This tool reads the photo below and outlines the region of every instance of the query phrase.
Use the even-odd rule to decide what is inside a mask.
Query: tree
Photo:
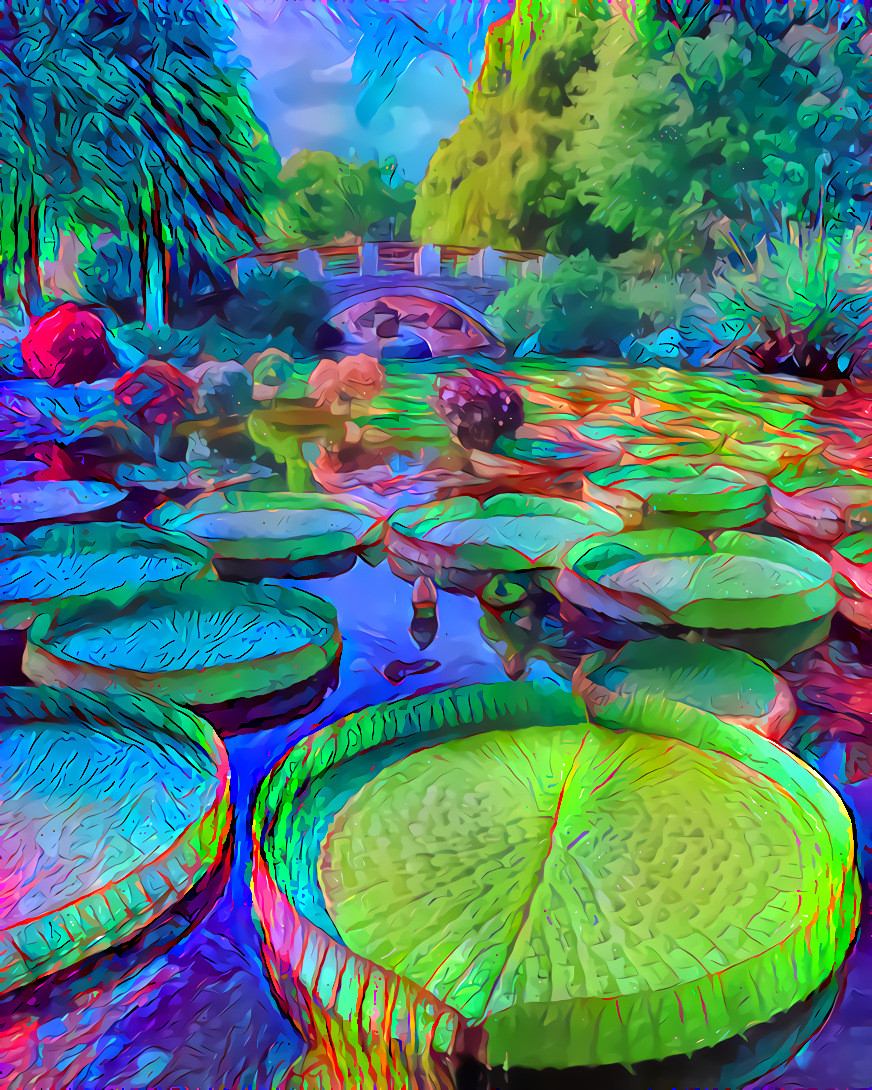
[[[192,251],[225,256],[251,246],[257,239],[261,221],[259,202],[276,160],[255,118],[241,70],[229,67],[232,23],[224,0],[154,0],[146,5],[130,0],[103,0],[103,12],[94,39],[105,82],[121,88],[132,103],[123,115],[115,113],[110,122],[122,154],[133,152],[135,197],[124,201],[129,226],[135,228],[139,243],[147,319],[159,324],[166,319],[172,265],[186,264]]]
[[[682,270],[710,268],[716,249],[736,237],[744,244],[789,219],[866,220],[865,205],[870,183],[872,71],[863,40],[871,26],[865,8],[818,0],[775,5],[758,0],[731,5],[705,0],[635,4],[614,18],[604,5],[578,6],[574,15],[543,19],[521,63],[516,60],[519,29],[493,56],[502,57],[501,80],[492,73],[472,97],[470,115],[435,154],[422,185],[413,229],[436,242],[541,248],[567,254],[588,250],[596,256],[614,255],[631,247],[653,251]]]
[[[291,157],[283,164],[274,189],[274,205],[267,217],[267,234],[271,241],[286,246],[326,245],[350,235],[356,238],[388,238],[407,239],[415,198],[414,186],[398,178],[395,162],[348,162],[328,152],[303,151]]]
[[[40,245],[43,221],[48,210],[61,217],[69,213],[80,178],[79,145],[75,137],[73,122],[80,98],[74,75],[82,61],[87,17],[82,8],[69,0],[7,0],[0,11],[0,240],[5,271],[10,271],[19,284],[19,292],[29,311],[38,305],[40,294]]]
[[[231,21],[224,0],[151,0],[147,5],[133,0],[8,0],[0,18],[0,161],[3,221],[10,226],[2,243],[14,266],[23,265],[27,294],[33,295],[33,269],[39,253],[40,217],[50,205],[59,217],[89,227],[100,225],[136,242],[148,320],[160,325],[165,319],[174,272],[181,265],[196,265],[195,253],[220,259],[254,244],[261,224],[259,198],[277,162],[254,116],[240,70],[229,67]]]
[[[607,3],[569,4],[564,1],[552,7],[547,17],[543,9],[536,33],[518,21],[517,14],[492,28],[482,78],[472,95],[470,115],[462,121],[456,135],[440,144],[421,185],[412,233],[433,242],[520,249],[543,249],[570,254],[586,249],[598,256],[617,253],[627,247],[630,237],[601,226],[592,219],[590,203],[567,198],[568,180],[556,165],[560,152],[574,136],[564,120],[572,106],[568,88],[591,77],[599,62],[594,48],[602,19],[608,16]]]
[[[653,26],[637,42],[632,62],[627,62],[627,31],[613,22],[602,29],[596,48],[601,63],[593,80],[579,75],[569,89],[572,106],[566,117],[575,136],[561,146],[556,166],[569,183],[568,197],[593,204],[595,219],[614,231],[631,231],[636,244],[650,246],[684,266],[710,265],[715,249],[735,245],[753,246],[762,233],[781,230],[786,221],[867,222],[865,204],[870,186],[872,70],[862,41],[871,26],[860,4],[846,17],[841,4],[820,2],[773,5],[750,0],[735,10],[713,3],[670,4],[671,19]]]

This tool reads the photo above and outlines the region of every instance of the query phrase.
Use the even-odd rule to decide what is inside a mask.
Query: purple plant
[[[489,451],[500,436],[514,434],[524,421],[523,402],[519,394],[495,376],[471,368],[440,379],[437,384],[434,408],[452,431],[461,445],[467,449]]]

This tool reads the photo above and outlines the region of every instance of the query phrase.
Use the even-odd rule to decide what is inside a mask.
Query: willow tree
[[[276,159],[255,118],[242,70],[229,65],[232,23],[226,5],[218,0],[153,0],[147,5],[130,0],[105,0],[91,36],[92,86],[112,108],[95,110],[90,122],[111,136],[105,147],[106,164],[112,177],[112,187],[92,195],[92,201],[123,213],[122,224],[136,239],[142,273],[142,289],[147,323],[162,326],[167,318],[171,284],[180,267],[190,266],[204,253],[220,260],[255,244],[262,221],[260,199],[276,169]],[[99,166],[101,146],[93,144],[95,165]],[[93,184],[101,188],[101,178],[94,174]]]
[[[75,74],[82,65],[89,18],[86,9],[72,0],[6,0],[0,11],[0,239],[5,273],[10,273],[18,283],[18,291],[28,309],[38,306],[40,295],[40,255],[44,221],[49,214],[62,218],[71,213],[82,177],[75,121],[83,99]]]

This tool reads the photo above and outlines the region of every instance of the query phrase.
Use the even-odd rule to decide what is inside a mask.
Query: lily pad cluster
[[[769,522],[804,539],[834,541],[853,529],[858,529],[872,523],[872,475],[852,470],[821,467],[815,470],[788,470],[772,479]]]
[[[63,601],[85,606],[94,599],[119,604],[140,593],[150,585],[174,585],[191,576],[210,572],[211,553],[208,549],[183,535],[130,524],[86,523],[42,527],[29,534],[23,541],[11,535],[0,535],[0,626],[7,628],[26,627],[40,610]]]
[[[837,795],[811,769],[765,738],[715,714],[675,714],[676,702],[644,717],[613,702],[610,726],[590,721],[578,700],[557,686],[503,683],[436,693],[362,711],[325,728],[282,760],[260,791],[255,811],[253,888],[272,980],[300,1025],[319,1007],[370,1041],[392,1037],[418,1052],[467,1052],[489,1065],[556,1068],[650,1060],[698,1049],[741,1033],[814,994],[842,960],[857,926],[859,898],[851,821]]]
[[[837,602],[830,565],[819,556],[791,542],[732,530],[719,532],[708,539],[694,531],[683,529],[653,530],[623,533],[607,540],[582,543],[568,554],[565,565],[552,584],[559,598],[578,610],[629,623],[703,633],[708,641],[741,646],[776,666],[824,637]]]
[[[584,480],[582,494],[585,499],[611,508],[624,516],[626,522],[645,527],[682,526],[692,529],[739,528],[761,520],[765,516],[768,485],[764,478],[724,466],[715,465],[696,467],[673,459],[663,459],[650,465],[626,466],[592,473]]]
[[[118,506],[126,495],[126,491],[103,481],[56,480],[17,479],[0,484],[0,527],[28,527],[41,523],[51,523],[62,520],[87,519],[98,513],[104,516]]]
[[[850,620],[863,628],[872,629],[872,535],[866,530],[845,537],[832,548],[830,558],[835,578],[835,585],[840,594],[839,611]]]

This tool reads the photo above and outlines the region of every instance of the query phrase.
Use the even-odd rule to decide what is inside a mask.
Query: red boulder
[[[107,341],[105,327],[96,315],[70,302],[63,304],[33,322],[22,343],[22,354],[25,365],[33,377],[42,379],[55,386],[81,382],[92,382],[117,370],[117,362]]]
[[[116,382],[114,390],[115,399],[140,427],[146,428],[171,426],[194,415],[196,411],[197,385],[169,363],[150,360],[138,368],[124,375]]]

